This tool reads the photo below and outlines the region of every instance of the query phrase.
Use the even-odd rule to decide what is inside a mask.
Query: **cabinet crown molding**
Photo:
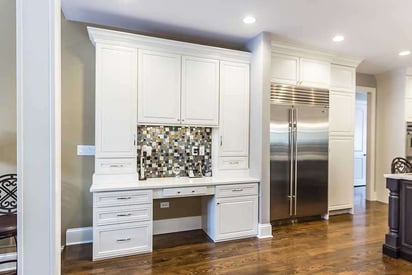
[[[177,54],[199,56],[221,60],[236,61],[241,61],[246,63],[250,63],[251,54],[247,52],[216,47],[178,41],[141,35],[92,27],[88,26],[87,28],[90,39],[94,46],[98,43],[130,47],[142,49],[154,50],[158,50],[176,53]]]

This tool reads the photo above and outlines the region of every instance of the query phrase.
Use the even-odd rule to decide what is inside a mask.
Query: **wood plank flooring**
[[[412,263],[399,259],[393,259],[383,255],[381,251],[385,233],[387,232],[387,205],[379,202],[366,202],[364,209],[357,209],[354,215],[341,215],[331,217],[329,221],[318,221],[275,227],[273,231],[274,239],[261,239],[253,238],[214,244],[201,230],[154,236],[154,253],[95,262],[91,262],[91,245],[83,245],[67,247],[62,255],[62,274],[103,274],[107,275],[148,274],[301,274],[412,274]]]

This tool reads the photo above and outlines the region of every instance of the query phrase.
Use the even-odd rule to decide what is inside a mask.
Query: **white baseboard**
[[[0,272],[2,272],[14,270],[16,269],[16,263],[14,262],[10,262],[12,263],[5,263],[0,265]],[[8,253],[0,254],[0,261],[13,260],[14,260],[18,257],[17,256],[16,252],[11,252],[13,253]]]
[[[153,235],[163,234],[176,232],[183,231],[193,230],[202,228],[202,220],[201,216],[193,216],[191,217],[176,218],[170,219],[154,220],[153,223]]]
[[[258,233],[257,237],[260,239],[269,238],[273,238],[272,231],[272,225],[269,223],[265,224],[258,224]]]
[[[349,208],[347,209],[343,209],[333,210],[329,210],[329,212],[328,217],[336,215],[347,214],[353,214],[353,208]]]
[[[77,228],[67,229],[66,232],[66,246],[88,243],[92,243],[93,237],[93,231],[92,227],[85,227],[81,228]]]

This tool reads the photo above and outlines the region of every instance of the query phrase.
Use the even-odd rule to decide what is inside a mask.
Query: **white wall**
[[[390,173],[390,168],[391,162],[394,157],[405,155],[405,121],[404,117],[405,85],[405,69],[399,69],[380,74],[376,76],[377,82],[377,96],[376,143],[376,176],[375,174],[377,200],[384,202],[388,202],[388,192],[386,188],[386,183],[383,174]]]

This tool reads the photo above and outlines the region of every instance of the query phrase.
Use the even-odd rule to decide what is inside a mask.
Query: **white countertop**
[[[220,185],[231,184],[254,183],[259,182],[259,179],[251,177],[209,177],[195,178],[181,177],[177,178],[173,177],[169,177],[167,178],[150,178],[146,180],[142,181],[122,181],[124,180],[119,181],[114,178],[112,182],[94,182],[90,188],[90,192],[120,191],[125,190],[153,189],[165,188],[178,187],[201,186]]]
[[[384,177],[387,178],[397,179],[408,180],[412,181],[412,173],[406,173],[402,174],[384,174]]]

